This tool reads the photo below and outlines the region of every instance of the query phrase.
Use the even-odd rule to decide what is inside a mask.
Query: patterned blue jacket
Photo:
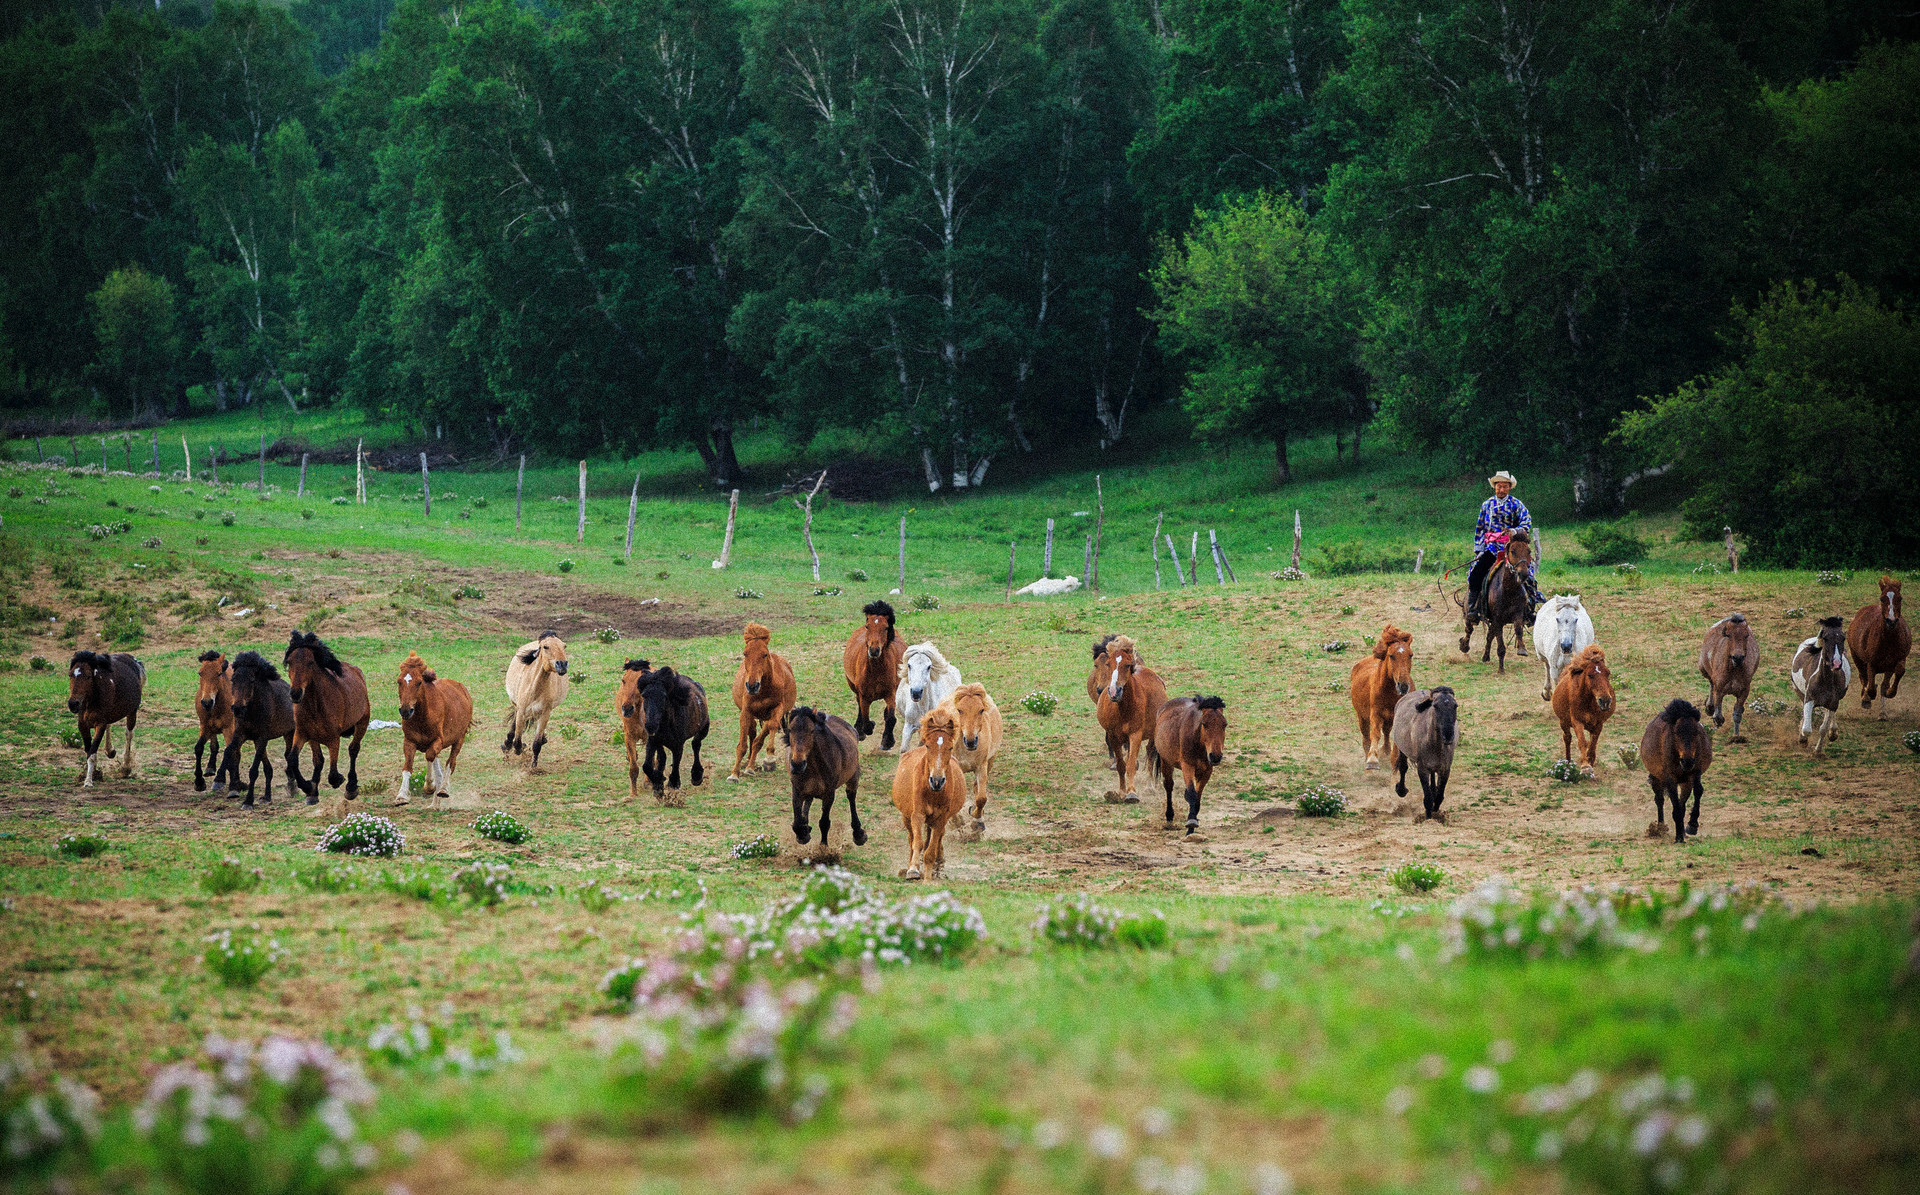
[[[1529,512],[1523,503],[1510,494],[1506,498],[1489,497],[1480,508],[1474,536],[1475,555],[1498,549],[1489,547],[1487,540],[1489,534],[1498,531],[1512,532],[1525,530],[1531,537],[1533,526]]]

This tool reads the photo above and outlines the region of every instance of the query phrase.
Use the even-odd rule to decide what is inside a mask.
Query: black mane
[[[1106,654],[1106,649],[1113,639],[1118,638],[1117,633],[1110,633],[1094,642],[1092,649],[1092,655],[1094,659],[1098,659]]]
[[[1197,708],[1201,710],[1224,710],[1225,706],[1223,699],[1217,696],[1207,696],[1203,697],[1196,695]]]
[[[111,671],[112,665],[112,657],[110,653],[98,653],[85,650],[74,652],[69,664],[69,669],[83,663],[96,668],[105,668]]]
[[[864,615],[869,616],[881,615],[885,617],[890,627],[894,626],[896,614],[890,604],[883,600],[876,600],[865,605],[862,611]]]
[[[1671,701],[1659,716],[1659,720],[1675,726],[1682,721],[1691,721],[1697,723],[1701,717],[1700,711],[1688,701],[1676,698]]]
[[[336,676],[343,676],[344,665],[314,632],[300,632],[296,631],[291,634],[289,645],[283,662],[296,650],[305,649],[312,652],[317,666]]]
[[[263,680],[271,682],[281,679],[277,669],[265,658],[255,651],[246,651],[235,657],[232,662],[232,669],[237,674],[243,671],[257,672]]]
[[[1843,628],[1843,620],[1837,616],[1822,619],[1820,625],[1825,628],[1836,630]]]
[[[625,662],[624,671],[633,672],[646,672],[650,670],[651,666],[649,661],[645,659],[630,659]]]
[[[220,659],[222,654],[219,651],[210,649],[200,654],[198,658],[199,662],[205,663]]]

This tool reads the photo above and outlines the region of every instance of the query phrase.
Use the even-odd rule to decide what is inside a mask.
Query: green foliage
[[[1373,540],[1343,540],[1316,545],[1315,552],[1320,556],[1319,569],[1325,575],[1350,575],[1381,572],[1411,572],[1417,548]],[[1350,607],[1342,612],[1351,613]]]
[[[479,816],[473,824],[473,828],[483,837],[515,845],[524,843],[531,837],[530,832],[513,816],[504,812],[496,810]]]
[[[1059,698],[1050,692],[1035,690],[1023,696],[1020,701],[1021,706],[1029,712],[1043,717],[1051,715],[1058,706]]]
[[[372,857],[393,857],[403,852],[405,837],[389,819],[380,816],[356,811],[326,830],[316,849],[321,851]]]
[[[619,891],[600,884],[589,884],[576,890],[576,898],[586,912],[597,914],[603,913],[617,904],[624,903],[628,898]]]
[[[911,603],[914,609],[923,610],[938,610],[941,602],[937,596],[923,593],[915,596]]]
[[[510,865],[488,862],[475,862],[457,869],[449,876],[449,885],[452,892],[465,897],[474,904],[486,907],[496,906],[507,898],[512,872]]]
[[[70,833],[60,836],[56,845],[60,854],[69,858],[83,859],[97,856],[106,850],[110,844],[106,839],[100,836],[86,833]]]
[[[263,940],[257,935],[235,940],[232,930],[221,930],[207,937],[208,947],[203,955],[204,964],[228,987],[242,988],[256,986],[285,954],[277,940]]]
[[[351,865],[318,862],[296,871],[294,878],[311,892],[336,893],[359,890],[363,885],[363,876]]]
[[[237,858],[225,857],[202,874],[199,884],[203,890],[214,895],[225,895],[237,892],[249,892],[258,889],[264,881],[262,869],[245,867]]]
[[[772,835],[760,834],[748,839],[734,843],[730,849],[730,856],[736,859],[751,860],[777,857],[780,850],[779,843]]]
[[[1343,791],[1322,782],[1316,782],[1298,794],[1296,804],[1301,816],[1310,817],[1338,817],[1346,811],[1347,798]]]
[[[90,1089],[45,1068],[29,1049],[24,1035],[17,1032],[0,1053],[0,1128],[5,1134],[5,1149],[0,1151],[0,1180],[28,1182],[28,1189],[83,1160],[90,1145],[101,1133],[98,1095]]]
[[[1388,882],[1402,892],[1411,895],[1428,893],[1439,887],[1447,879],[1447,872],[1437,864],[1418,862],[1407,862],[1387,872]]]
[[[1144,950],[1162,947],[1170,940],[1166,917],[1156,909],[1142,915],[1131,915],[1097,903],[1085,892],[1071,898],[1059,898],[1038,907],[1031,929],[1039,940],[1056,944],[1092,948],[1111,948],[1122,945]]]
[[[1554,761],[1549,767],[1548,774],[1551,778],[1564,782],[1579,782],[1583,777],[1583,771],[1581,765],[1575,761],[1568,759]]]
[[[1637,533],[1631,520],[1623,519],[1614,522],[1596,521],[1581,527],[1575,533],[1575,539],[1586,552],[1591,563],[1603,565],[1627,564],[1645,559],[1650,546]]]
[[[144,393],[166,379],[180,350],[175,327],[174,288],[166,278],[153,275],[135,265],[112,271],[91,297],[94,331],[99,344],[99,367],[117,380],[128,397],[130,414],[141,407]]]

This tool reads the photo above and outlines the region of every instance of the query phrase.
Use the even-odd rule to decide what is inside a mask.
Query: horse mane
[[[632,672],[646,672],[650,670],[651,666],[649,661],[645,659],[630,659],[625,662],[623,671]]]
[[[217,650],[210,649],[200,654],[198,658],[198,662],[205,663],[220,659],[223,654]]]
[[[426,670],[426,662],[418,655],[417,650],[410,649],[408,657],[402,662],[402,671],[416,666],[422,670]]]
[[[1746,624],[1748,620],[1743,612],[1733,612],[1722,621],[1730,623],[1742,625]]]
[[[658,687],[671,687],[677,678],[677,674],[667,665],[660,668],[652,670],[646,673],[640,683],[642,689]]]
[[[1889,574],[1883,574],[1879,580],[1878,584],[1883,591],[1887,589],[1900,590],[1902,587],[1902,581],[1893,577]]]
[[[1196,694],[1194,698],[1198,710],[1219,710],[1224,711],[1225,705],[1223,699],[1217,696],[1201,696]]]
[[[1528,544],[1530,547],[1532,540],[1528,532],[1524,531],[1517,531],[1509,538],[1509,543]]]
[[[1438,695],[1443,693],[1451,697],[1456,696],[1454,691],[1450,686],[1444,685],[1438,685],[1428,690],[1429,700]]]
[[[896,618],[895,612],[891,605],[883,600],[876,600],[865,605],[862,611],[865,616],[885,616],[888,628],[888,643],[894,642],[895,634],[894,629]]]
[[[804,721],[812,721],[821,732],[830,732],[827,721],[828,711],[803,705],[797,705],[791,709],[782,721],[781,728],[782,739],[791,745],[790,728]]]
[[[903,680],[907,678],[909,658],[917,653],[929,656],[932,662],[930,681],[942,679],[951,674],[955,679],[959,679],[959,672],[944,657],[931,640],[910,646],[902,657],[897,673],[896,680]]]
[[[1405,631],[1392,624],[1388,624],[1382,631],[1372,650],[1372,655],[1376,658],[1384,659],[1390,647],[1397,642],[1411,642],[1413,637],[1410,632]]]
[[[1122,634],[1117,634],[1110,637],[1109,642],[1110,649],[1115,652],[1133,652],[1137,656],[1137,648],[1133,639],[1129,636]]]
[[[554,629],[550,628],[541,633],[537,638],[536,642],[542,642],[548,639],[558,639],[559,637]]]
[[[304,649],[312,651],[317,666],[336,676],[343,676],[344,665],[314,632],[297,632],[292,633],[287,653],[289,655],[296,650]]]
[[[1820,624],[1823,628],[1831,629],[1841,629],[1843,625],[1843,620],[1837,616],[1821,619]]]
[[[110,670],[112,665],[111,653],[100,653],[84,650],[74,652],[69,664],[69,669],[76,665],[84,663],[94,667],[104,667]]]
[[[1092,655],[1096,660],[1105,655],[1108,647],[1118,635],[1109,633],[1092,644]]]
[[[248,651],[238,654],[231,663],[235,674],[243,670],[258,672],[266,682],[280,679],[277,669],[264,657],[255,651]]]
[[[1677,725],[1683,721],[1699,722],[1701,715],[1696,707],[1684,699],[1677,698],[1672,700],[1658,716],[1658,720],[1671,725]]]
[[[744,639],[749,642],[757,639],[771,643],[771,629],[756,622],[749,622],[744,629]]]

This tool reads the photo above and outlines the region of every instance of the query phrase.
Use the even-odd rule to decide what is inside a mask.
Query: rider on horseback
[[[1533,540],[1531,516],[1525,505],[1510,495],[1517,481],[1507,470],[1501,470],[1488,479],[1495,496],[1487,499],[1480,509],[1474,536],[1475,559],[1468,575],[1469,610],[1475,617],[1486,618],[1486,582],[1493,566],[1510,541],[1523,534],[1528,540]],[[1529,619],[1542,600],[1534,580],[1534,562],[1530,558],[1524,570],[1516,570],[1523,578],[1530,602]]]

